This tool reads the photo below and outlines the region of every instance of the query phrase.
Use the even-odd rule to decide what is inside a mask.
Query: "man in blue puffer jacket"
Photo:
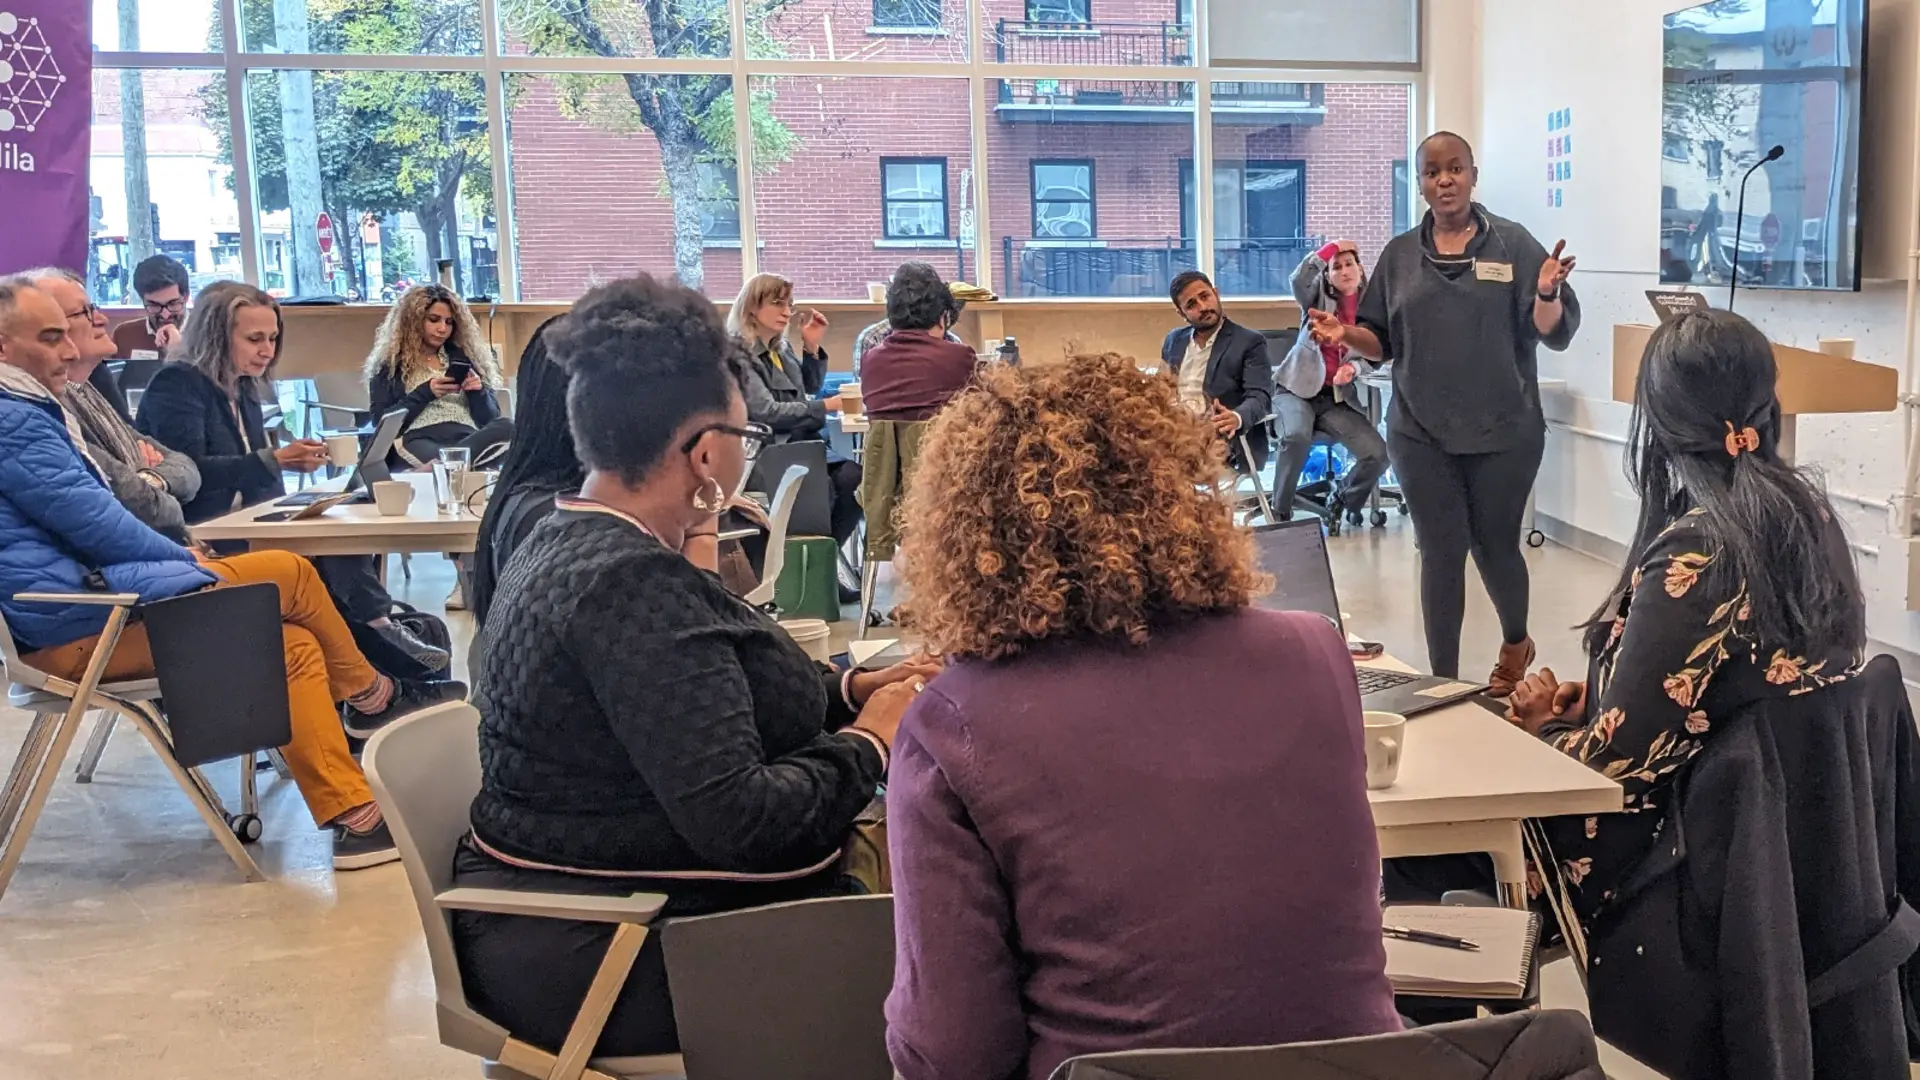
[[[79,355],[69,333],[70,318],[48,293],[14,277],[0,281],[0,610],[27,663],[62,678],[78,679],[98,646],[107,611],[99,605],[27,603],[13,599],[19,592],[127,592],[151,602],[223,584],[273,583],[279,592],[292,733],[283,755],[317,824],[334,828],[334,868],[357,869],[398,859],[397,851],[363,773],[351,756],[335,701],[347,702],[345,717],[356,733],[369,733],[414,709],[465,695],[460,683],[396,681],[375,671],[363,657],[310,562],[286,552],[262,552],[204,561],[143,524],[116,501],[86,453],[84,437],[59,404],[69,366]],[[127,627],[105,669],[108,681],[153,677],[153,659],[144,623]]]

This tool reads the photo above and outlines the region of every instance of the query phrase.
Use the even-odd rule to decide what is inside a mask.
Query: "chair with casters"
[[[594,896],[451,887],[454,851],[469,827],[469,809],[480,787],[477,709],[457,701],[425,710],[390,724],[370,740],[362,756],[368,779],[393,835],[424,930],[435,987],[439,1039],[444,1046],[481,1057],[483,1075],[498,1080],[610,1080],[683,1075],[680,1056],[593,1058],[592,1051],[652,924],[667,899],[664,895]],[[519,1040],[504,1027],[481,1016],[468,1002],[453,946],[449,915],[455,910],[609,923],[618,928],[564,1043],[555,1053]]]
[[[1254,455],[1247,431],[1243,430],[1236,435],[1239,457],[1249,467],[1243,472],[1235,469],[1234,488],[1236,510],[1250,515],[1257,513],[1266,523],[1274,523],[1278,521],[1260,469],[1253,467]],[[1239,485],[1242,480],[1250,481],[1254,490],[1254,503],[1242,510],[1243,501],[1239,495]],[[1270,415],[1260,418],[1258,424],[1273,430],[1274,418]]]
[[[816,899],[671,921],[663,927],[663,950],[687,1075],[694,1080],[887,1080],[894,1075],[885,1044],[884,1003],[894,978],[893,903],[889,894]]]
[[[1566,1009],[1516,1013],[1370,1036],[1262,1047],[1146,1050],[1088,1055],[1066,1061],[1052,1074],[1054,1080],[1454,1080],[1604,1080],[1593,1030],[1583,1015]]]
[[[770,527],[760,584],[743,598],[747,603],[763,608],[774,603],[777,582],[785,564],[785,543],[795,507],[807,472],[804,466],[796,464],[788,467],[774,493],[768,514]]]
[[[277,590],[269,583],[201,591],[142,605],[135,594],[19,594],[18,601],[109,606],[100,646],[80,680],[63,679],[24,662],[4,621],[0,618],[0,657],[9,681],[8,704],[33,715],[26,738],[0,796],[0,896],[4,894],[87,711],[102,711],[81,767],[82,781],[89,780],[117,719],[126,719],[142,733],[247,882],[265,878],[243,845],[260,839],[262,829],[255,781],[258,753],[290,742],[291,734]],[[103,683],[107,662],[137,604],[144,620],[157,674],[155,678]],[[240,813],[230,815],[200,766],[236,756],[240,761]],[[209,625],[231,632],[207,634]]]

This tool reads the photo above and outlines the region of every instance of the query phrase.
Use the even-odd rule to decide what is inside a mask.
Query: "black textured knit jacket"
[[[717,576],[700,570],[616,512],[572,502],[535,528],[501,578],[487,622],[491,640],[473,699],[481,713],[482,784],[471,814],[475,838],[501,856],[569,869],[658,873],[713,871],[744,875],[794,875],[833,857],[884,777],[885,764],[876,745],[861,734],[833,733],[854,719],[831,676],[763,614],[727,593]]]

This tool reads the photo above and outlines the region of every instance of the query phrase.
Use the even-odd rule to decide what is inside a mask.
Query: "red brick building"
[[[987,238],[1001,295],[1160,295],[1172,274],[1194,264],[1194,82],[1075,80],[1074,67],[1191,64],[1191,29],[1173,4],[1137,0],[986,0],[982,47],[988,60],[1059,68],[1059,78],[986,81]],[[755,175],[760,267],[792,277],[805,297],[857,297],[906,258],[925,258],[950,276],[981,279],[966,223],[976,219],[967,70],[955,62],[953,78],[786,76],[754,79],[755,92],[772,91],[772,113],[796,143],[789,158]],[[1227,294],[1279,293],[1303,252],[1335,236],[1357,240],[1369,260],[1405,220],[1411,88],[1402,84],[1215,83],[1213,89],[1216,273]],[[519,84],[511,115],[511,165],[521,293],[525,299],[571,299],[590,281],[674,266],[673,216],[655,137],[644,127],[568,117],[552,80],[531,76]],[[790,59],[965,60],[959,5],[931,0],[799,0],[776,15],[767,33]],[[732,295],[742,281],[736,205],[725,196],[734,179],[726,168],[709,166],[704,275],[709,295]]]

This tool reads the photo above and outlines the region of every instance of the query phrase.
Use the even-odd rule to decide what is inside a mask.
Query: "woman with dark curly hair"
[[[906,704],[933,670],[917,665],[842,674],[815,664],[768,616],[730,594],[718,578],[718,515],[742,482],[766,429],[749,423],[734,366],[737,357],[711,302],[692,290],[642,277],[595,288],[543,335],[552,358],[566,371],[566,417],[585,474],[577,494],[563,492],[504,569],[490,598],[487,648],[473,701],[480,713],[481,785],[453,869],[456,886],[592,894],[667,893],[670,918],[861,890],[840,867],[842,849],[885,775],[890,745]],[[540,1046],[558,1049],[612,937],[609,924],[460,912],[451,925],[468,996],[480,1012]],[[650,936],[600,1038],[597,1057],[674,1053],[678,1043],[657,936]]]
[[[1381,936],[1378,851],[1366,791],[1359,698],[1345,642],[1322,617],[1249,608],[1263,582],[1218,485],[1225,467],[1209,425],[1178,404],[1171,382],[1139,373],[1131,360],[1107,354],[1041,369],[987,371],[932,422],[903,518],[908,621],[950,665],[911,706],[900,729],[888,795],[897,927],[897,976],[887,1006],[891,1060],[902,1077],[1046,1078],[1067,1057],[1106,1050],[1254,1045],[1397,1031]]]

